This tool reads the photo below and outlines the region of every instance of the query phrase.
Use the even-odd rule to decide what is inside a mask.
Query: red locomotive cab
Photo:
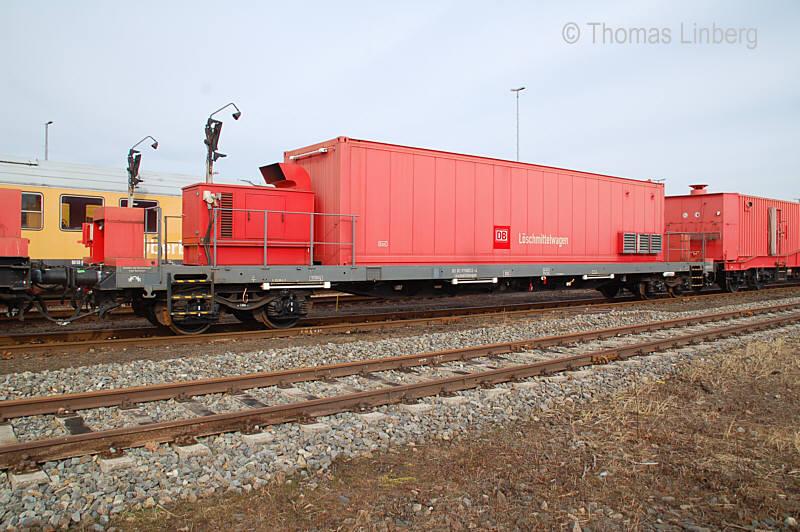
[[[260,168],[267,186],[252,186],[200,183],[183,188],[183,223],[184,265],[301,265],[311,263],[312,220],[314,209],[314,194],[311,190],[310,178],[304,169],[293,163],[277,163]]]

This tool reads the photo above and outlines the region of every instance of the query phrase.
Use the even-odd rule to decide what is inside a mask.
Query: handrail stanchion
[[[218,208],[214,207],[212,216],[213,238],[213,266],[217,266],[217,214]]]
[[[314,212],[310,213],[309,212],[310,220],[309,251],[310,260],[309,265],[313,267],[314,261],[313,262],[314,256]]]
[[[157,258],[158,264],[161,264],[162,258],[162,229],[161,224],[158,224],[157,233],[158,241]],[[161,219],[161,206],[156,207],[157,211],[157,220]],[[146,226],[146,210],[145,212],[145,228]],[[145,246],[145,257],[147,254],[147,250]]]
[[[168,225],[168,217],[164,216],[163,228],[165,240],[164,245],[164,263],[169,262],[169,256]],[[160,221],[160,212],[158,218]]]
[[[351,215],[352,235],[352,241],[351,245],[352,247],[351,266],[355,266],[356,263],[355,246],[356,231],[355,224],[355,215]]]
[[[705,265],[706,260],[706,232],[702,233],[702,261]]]
[[[267,266],[267,248],[268,244],[267,223],[267,211],[262,211],[264,219],[264,243],[263,254],[264,266]]]

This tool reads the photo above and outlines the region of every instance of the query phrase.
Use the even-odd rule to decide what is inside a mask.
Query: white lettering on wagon
[[[538,234],[540,235],[534,234],[519,233],[518,238],[518,243],[523,244],[553,245],[557,245],[559,248],[569,244],[569,238],[567,237]]]
[[[171,256],[171,257],[183,255],[183,247],[182,243],[175,243],[163,244],[163,242],[161,246],[162,250],[162,254]],[[158,253],[158,243],[154,243],[150,242],[152,243],[147,243],[147,252],[148,256],[156,256]]]

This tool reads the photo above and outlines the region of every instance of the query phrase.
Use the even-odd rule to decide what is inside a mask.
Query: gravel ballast
[[[197,439],[211,450],[211,455],[181,459],[170,445],[163,444],[124,452],[134,461],[131,467],[103,473],[97,457],[81,457],[42,465],[51,483],[12,491],[7,473],[0,473],[0,530],[12,527],[63,527],[80,523],[96,525],[98,530],[108,524],[109,516],[131,508],[145,508],[228,491],[246,492],[264,485],[277,475],[325,470],[339,456],[352,456],[396,446],[412,447],[430,439],[448,440],[485,425],[528,419],[558,403],[583,401],[628,384],[669,374],[677,363],[745,345],[756,340],[786,336],[800,339],[800,325],[672,351],[590,371],[530,380],[537,385],[524,388],[507,383],[497,388],[508,393],[482,389],[460,392],[464,403],[431,396],[420,401],[435,408],[419,415],[394,405],[375,409],[387,417],[374,422],[356,413],[344,413],[315,420],[330,426],[330,430],[315,433],[293,423],[266,428],[274,436],[271,442],[248,446],[239,432]],[[245,353],[229,353],[205,359],[197,357],[158,361],[138,361],[125,364],[108,364],[35,373],[17,373],[0,377],[0,400],[225,376],[447,349],[675,318],[672,312],[626,310],[599,314],[578,314],[551,320],[523,319],[492,327],[407,337]],[[64,434],[52,415],[11,420],[19,440]],[[104,408],[85,413],[86,423],[101,430],[130,423],[118,408]],[[175,401],[139,405],[141,410],[159,422],[191,416]],[[195,398],[200,403],[218,412],[240,408],[227,396],[216,395]],[[248,392],[267,404],[289,402],[291,398],[267,388]],[[300,388],[308,393],[323,395],[331,389],[319,383],[304,383]],[[399,372],[388,372],[381,375],[398,382],[412,382],[414,378]],[[360,376],[337,379],[337,385],[364,386]],[[764,306],[761,302],[717,308],[716,312]],[[680,317],[709,313],[705,310],[680,313]],[[800,301],[794,298],[775,301],[780,304]]]

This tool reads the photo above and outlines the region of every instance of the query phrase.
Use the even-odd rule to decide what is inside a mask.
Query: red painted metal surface
[[[661,184],[501,160],[371,142],[342,137],[285,153],[286,163],[292,158],[308,171],[316,198],[315,209],[319,212],[358,215],[355,228],[356,264],[423,264],[656,262],[662,255],[621,255],[617,238],[620,232],[663,233],[664,188]],[[353,225],[348,217],[317,219],[315,226],[316,241],[352,243]],[[350,246],[315,246],[315,256],[325,264],[350,264],[352,260]],[[509,234],[496,236],[506,228]]]
[[[93,222],[83,224],[82,243],[90,248],[90,256],[85,261],[92,264],[97,264],[101,263],[114,266],[148,266],[156,264],[154,259],[145,259],[144,250],[144,229],[145,211],[141,209],[120,207],[99,207],[94,211]]]
[[[693,194],[667,197],[665,204],[665,222],[667,232],[707,233],[706,258],[724,262],[726,270],[745,270],[751,268],[765,268],[774,267],[780,263],[792,268],[800,267],[800,203],[733,193],[698,193],[693,190]],[[698,260],[702,252],[702,241],[698,233],[690,237],[692,257]],[[774,220],[771,227],[770,216]],[[670,248],[678,248],[673,244]]]
[[[200,183],[183,188],[183,209],[182,234],[184,249],[184,264],[195,265],[215,264],[220,265],[308,264],[310,260],[311,215],[298,213],[314,213],[314,197],[313,192],[291,189],[298,180],[286,178],[287,183],[280,188]],[[213,228],[209,226],[210,212],[206,199],[210,200],[218,210]],[[267,247],[265,260],[265,220],[264,211],[268,211],[266,218],[266,231],[269,243]],[[214,242],[216,234],[216,262],[214,256]]]
[[[0,257],[27,257],[29,239],[21,238],[21,191],[16,189],[0,189],[0,203],[3,207],[0,210]]]
[[[297,190],[312,191],[311,180],[306,170],[300,165],[293,163],[273,163],[259,168],[266,183],[273,185],[278,188],[292,188]]]

